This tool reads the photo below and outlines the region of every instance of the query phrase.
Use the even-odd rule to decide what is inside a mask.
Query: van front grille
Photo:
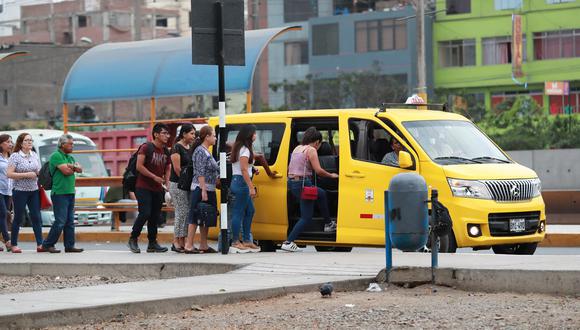
[[[534,189],[533,179],[520,179],[518,180],[482,180],[490,192],[492,197],[496,201],[520,201],[529,200],[533,199]]]
[[[491,236],[518,236],[534,234],[538,229],[540,218],[540,211],[532,211],[530,212],[495,213],[489,214],[488,218],[489,228]],[[514,232],[510,231],[510,221],[515,220],[523,219],[524,223],[523,231]]]

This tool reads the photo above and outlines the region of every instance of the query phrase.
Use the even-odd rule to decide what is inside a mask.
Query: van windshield
[[[512,163],[497,146],[488,139],[473,123],[465,121],[447,120],[436,120],[434,121],[417,121],[403,122],[404,126],[407,130],[420,145],[432,160],[441,165],[458,164],[491,163]]]
[[[108,175],[101,155],[97,153],[82,153],[78,154],[73,154],[73,156],[77,162],[83,167],[83,173],[77,174],[77,176],[86,177],[107,177]],[[48,161],[52,153],[56,151],[56,145],[54,144],[39,146],[39,156],[42,163]],[[85,145],[76,145],[75,143],[74,150],[95,150],[95,146]]]

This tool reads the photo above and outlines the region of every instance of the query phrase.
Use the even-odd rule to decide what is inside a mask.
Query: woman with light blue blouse
[[[12,192],[12,180],[8,178],[7,173],[9,159],[13,146],[11,135],[3,134],[0,137],[0,232],[2,241],[5,245],[7,250],[10,251],[11,247],[10,238],[7,228],[7,218],[9,205]],[[0,246],[0,251],[4,251],[4,248]]]
[[[27,205],[37,245],[37,252],[46,252],[42,246],[42,228],[40,208],[40,199],[38,183],[38,174],[41,168],[40,160],[37,154],[32,150],[33,144],[33,140],[31,135],[27,133],[22,133],[17,138],[14,150],[9,159],[7,174],[13,181],[13,191],[14,217],[12,226],[11,249],[12,253],[21,253],[22,251],[18,246],[18,236],[21,222],[24,218]]]

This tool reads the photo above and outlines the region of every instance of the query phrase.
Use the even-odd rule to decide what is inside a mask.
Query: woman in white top
[[[8,233],[6,220],[7,218],[10,199],[12,192],[12,184],[11,179],[8,178],[7,171],[9,159],[13,146],[11,135],[3,134],[0,137],[0,231],[2,236],[2,240],[9,251],[11,248],[10,237]],[[2,247],[0,247],[0,251],[4,251]]]
[[[10,157],[7,172],[8,177],[13,180],[13,192],[14,214],[11,237],[12,253],[21,253],[22,251],[18,246],[18,235],[21,222],[24,216],[27,205],[37,244],[37,252],[46,252],[42,247],[42,229],[40,209],[40,198],[38,186],[38,174],[41,168],[39,157],[32,149],[33,145],[33,138],[27,133],[22,133],[17,138],[13,153]]]
[[[252,220],[255,210],[252,199],[256,196],[256,189],[251,180],[254,160],[253,143],[256,138],[256,127],[253,125],[244,125],[240,130],[237,136],[231,154],[232,170],[233,175],[230,188],[235,198],[232,217],[232,242],[230,249],[230,253],[260,252],[260,248],[252,242],[250,233]],[[242,242],[239,241],[240,231],[242,229]]]

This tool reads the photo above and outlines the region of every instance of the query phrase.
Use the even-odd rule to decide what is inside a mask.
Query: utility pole
[[[261,93],[260,64],[259,60],[255,69],[254,75],[253,91],[252,103],[254,103],[251,108],[255,111],[260,111],[261,102],[261,98],[260,91]],[[259,0],[253,0],[252,21],[252,29],[259,29]]]
[[[134,0],[134,41],[138,41],[141,40],[141,11],[141,0]]]
[[[50,0],[49,9],[50,7],[49,20],[49,29],[50,41],[53,45],[54,44],[56,40],[55,39],[54,19],[54,5],[53,0]]]
[[[425,39],[424,16],[424,0],[416,0],[417,6],[416,24],[417,34],[417,76],[418,80],[417,93],[427,103],[426,72],[425,49]]]

